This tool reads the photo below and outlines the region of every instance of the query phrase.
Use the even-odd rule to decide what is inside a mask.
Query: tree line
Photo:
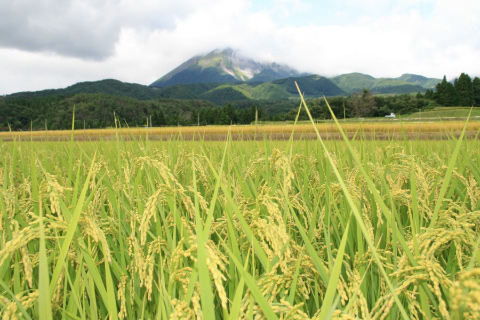
[[[66,96],[60,95],[32,99],[12,97],[0,98],[0,130],[28,130],[32,129],[37,130],[56,130],[71,129],[73,112],[75,109],[75,129],[92,128],[102,128],[115,126],[115,117],[119,120],[121,125],[131,127],[146,126],[154,112],[162,112],[164,116],[164,125],[185,125],[189,121],[186,117],[192,110],[215,106],[212,102],[200,100],[158,99],[150,100],[143,100],[100,93],[83,93]]]
[[[461,75],[452,82],[448,82],[444,75],[442,82],[438,83],[434,91],[429,89],[424,95],[433,100],[441,106],[480,106],[480,80],[477,76],[472,80],[470,76],[465,73],[461,73]]]
[[[143,126],[165,126],[208,125],[249,124],[257,119],[263,119],[265,114],[263,108],[251,102],[247,105],[239,103],[235,105],[228,103],[222,107],[218,107],[211,102],[199,100],[162,99],[142,100],[105,94],[82,93],[69,96],[53,96],[30,99],[22,97],[0,98],[0,130],[44,130],[58,130],[71,129],[73,113],[75,109],[74,129],[114,127],[116,117],[122,126],[136,127]],[[293,106],[289,104],[288,110]]]
[[[333,112],[337,118],[368,117],[383,117],[391,113],[400,114],[409,114],[417,111],[421,109],[433,108],[435,105],[434,101],[430,100],[420,93],[413,95],[402,94],[400,95],[374,95],[369,89],[365,89],[361,92],[355,93],[347,97],[335,97],[327,98],[329,104]],[[324,98],[319,98],[306,101],[313,119],[331,119],[331,114],[327,107]],[[294,120],[298,112],[298,108],[294,108],[288,113],[283,115],[282,120]],[[305,110],[301,109],[299,120],[308,120],[308,116]]]
[[[254,104],[247,108],[243,108],[235,109],[232,103],[228,103],[222,107],[216,107],[208,106],[198,109],[193,109],[187,114],[176,122],[172,124],[175,125],[219,125],[242,124],[249,124],[257,119],[264,119],[264,112],[262,107],[258,107]],[[153,111],[151,120],[153,126],[159,126],[172,125],[168,121],[162,109]]]

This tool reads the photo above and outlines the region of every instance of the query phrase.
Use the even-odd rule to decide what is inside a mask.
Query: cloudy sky
[[[209,52],[217,48],[232,47],[244,55],[263,61],[285,63],[301,71],[330,76],[352,72],[362,72],[378,77],[397,77],[406,72],[440,78],[446,75],[450,80],[465,72],[472,76],[480,76],[480,0],[404,0],[400,1],[378,0],[37,0],[0,0],[0,94],[65,87],[81,81],[91,81],[109,78],[148,85],[194,55]]]

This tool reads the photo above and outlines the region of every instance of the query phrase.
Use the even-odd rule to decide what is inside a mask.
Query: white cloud
[[[173,1],[133,0],[39,0],[33,1],[18,0],[0,2],[0,11],[2,15],[0,22],[0,47],[17,48],[23,50],[35,52],[54,52],[60,55],[99,60],[104,59],[114,54],[114,48],[119,38],[121,29],[126,27],[138,29],[152,30],[159,29],[171,29],[175,27],[175,19],[182,18],[194,11],[207,1],[197,1],[179,0]]]

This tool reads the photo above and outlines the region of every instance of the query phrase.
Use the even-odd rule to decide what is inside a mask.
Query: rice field
[[[335,141],[307,140],[272,141],[265,138],[258,141],[187,141],[178,136],[167,141],[153,141],[143,138],[126,140],[120,135],[114,141],[24,141],[0,142],[0,312],[3,319],[432,319],[480,319],[480,183],[480,142],[476,139],[465,139],[465,123],[461,135],[444,141],[393,139],[385,141],[360,139]]]
[[[339,128],[350,134],[350,137],[364,135],[369,139],[373,137],[381,139],[399,138],[406,134],[411,139],[446,139],[451,132],[461,133],[466,120],[442,120],[437,119],[408,121],[378,119],[374,121],[370,120],[350,120],[340,120],[340,128],[333,121],[323,121],[314,125],[305,122],[299,123],[288,122],[256,125],[210,126],[131,128],[124,127],[101,129],[76,129],[73,134],[75,139],[89,141],[94,140],[111,139],[115,140],[118,135],[131,139],[169,140],[179,136],[185,140],[225,140],[226,135],[231,134],[234,140],[269,139],[288,140],[293,131],[297,137],[305,137],[316,138],[316,129],[324,139],[341,137]],[[21,140],[29,140],[42,141],[51,140],[55,141],[62,140],[69,140],[72,134],[71,130],[42,130],[38,131],[22,131],[0,132],[0,140],[6,141]],[[471,118],[467,125],[466,132],[474,136],[480,131],[480,118]]]

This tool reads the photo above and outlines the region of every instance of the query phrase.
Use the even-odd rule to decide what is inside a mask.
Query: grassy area
[[[480,108],[456,107],[437,107],[433,109],[417,112],[407,116],[406,118],[419,118],[420,116],[423,118],[467,118],[471,110],[471,117],[480,117]]]
[[[275,141],[267,140],[187,141],[177,134],[168,141],[126,140],[121,133],[112,141],[68,141],[64,142],[15,140],[0,143],[0,314],[3,319],[341,319],[479,319],[480,271],[480,166],[480,140],[465,138],[465,130],[445,141],[410,140],[393,138],[386,141],[359,139],[338,141],[323,141],[318,127],[313,127],[318,140]],[[342,124],[336,125],[343,136]]]
[[[478,235],[480,231],[480,142],[476,140],[452,139],[440,142],[393,139],[386,141],[325,141],[319,140],[190,142],[178,137],[166,142],[144,140],[126,141],[120,137],[112,141],[76,142],[41,142],[17,141],[0,143],[0,311],[3,318],[148,319],[385,319],[471,319],[480,317],[477,297],[480,293],[480,256]]]

